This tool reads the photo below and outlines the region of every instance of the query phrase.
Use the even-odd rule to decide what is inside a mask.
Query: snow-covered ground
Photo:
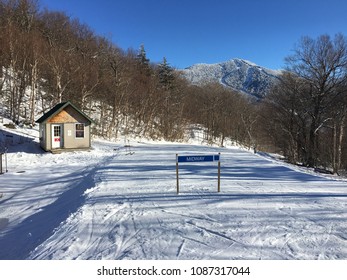
[[[131,150],[124,147],[124,141],[114,143],[103,141],[93,141],[93,151],[56,154],[43,153],[38,146],[37,139],[29,136],[9,146],[7,157],[9,171],[0,177],[0,259],[215,259],[347,259],[347,181],[320,176],[262,155],[256,155],[235,147],[221,148],[190,144],[177,144],[130,141]],[[180,163],[180,194],[176,195],[176,184],[175,155],[214,154],[221,152],[221,193],[217,192],[217,163]],[[1,133],[15,133],[8,130]]]

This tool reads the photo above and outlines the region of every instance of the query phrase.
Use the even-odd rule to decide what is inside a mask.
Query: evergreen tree
[[[140,47],[139,52],[137,56],[137,58],[139,62],[142,66],[146,66],[149,67],[149,61],[151,61],[147,58],[145,49],[143,43]]]
[[[165,90],[169,90],[172,89],[173,85],[174,77],[174,71],[172,67],[168,64],[166,59],[164,56],[163,61],[163,62],[158,65],[158,71],[159,81]]]

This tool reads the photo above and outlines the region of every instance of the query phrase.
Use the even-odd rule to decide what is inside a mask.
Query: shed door
[[[52,125],[52,149],[57,148],[61,148],[62,146],[63,141],[62,136],[62,125],[58,124],[60,125],[53,124],[55,125]]]

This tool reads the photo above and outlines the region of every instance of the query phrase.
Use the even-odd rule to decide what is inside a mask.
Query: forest
[[[203,129],[206,143],[222,145],[230,138],[234,143],[257,150],[280,153],[290,162],[335,173],[344,173],[347,168],[346,112],[347,114],[347,38],[338,32],[333,38],[324,34],[316,38],[302,37],[295,46],[292,54],[285,58],[285,68],[279,82],[264,99],[258,100],[216,84],[197,86],[189,84],[165,58],[159,63],[153,63],[147,58],[144,44],[138,50],[130,49],[124,51],[107,38],[97,35],[87,26],[61,12],[45,10],[34,0],[0,0],[0,113],[12,120],[14,124],[35,126],[35,119],[59,102],[70,100],[94,119],[93,135],[116,140],[121,134],[173,141],[183,141],[195,126]]]

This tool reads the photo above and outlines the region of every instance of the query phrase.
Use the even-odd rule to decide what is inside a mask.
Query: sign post
[[[218,168],[218,192],[220,192],[220,153],[219,153]]]
[[[178,165],[178,154],[176,154],[176,173],[177,187],[177,195],[179,192],[179,180]]]
[[[2,169],[2,157],[3,153],[0,153],[0,175],[3,174]]]
[[[221,167],[220,160],[220,153],[217,154],[219,155],[207,155],[187,156],[178,156],[178,154],[176,154],[176,172],[177,190],[177,194],[179,194],[179,173],[178,169],[179,165],[178,163],[186,163],[205,162],[211,162],[218,161],[218,192],[220,192],[220,165]]]

